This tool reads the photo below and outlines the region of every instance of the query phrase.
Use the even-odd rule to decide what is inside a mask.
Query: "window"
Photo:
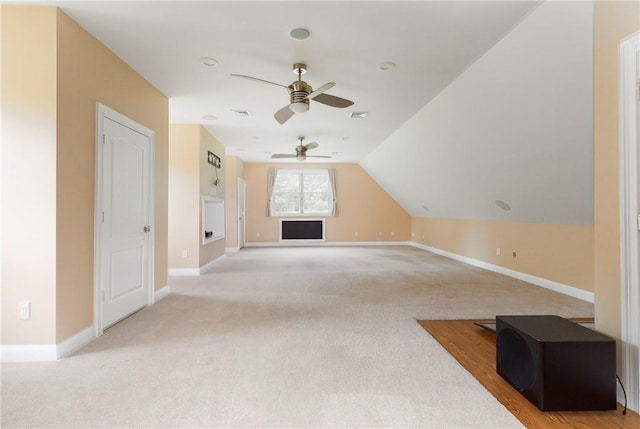
[[[333,178],[334,174],[332,169],[279,169],[269,172],[273,175],[268,182],[273,185],[270,190],[270,215],[333,215],[335,210]]]

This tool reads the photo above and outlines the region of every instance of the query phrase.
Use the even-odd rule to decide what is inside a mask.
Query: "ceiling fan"
[[[275,119],[282,125],[296,113],[306,112],[309,109],[310,99],[332,107],[343,108],[353,105],[353,101],[327,94],[324,93],[335,85],[335,82],[329,82],[314,91],[311,86],[301,79],[302,74],[305,74],[307,70],[306,64],[300,63],[293,64],[293,72],[298,75],[298,80],[289,85],[284,85],[253,77],[239,74],[230,74],[233,76],[271,84],[286,88],[288,90],[290,98],[290,104],[277,111],[274,115]]]
[[[315,156],[311,155],[306,155],[307,150],[315,148],[319,146],[317,142],[313,142],[303,145],[303,140],[306,138],[301,136],[298,139],[300,143],[295,149],[296,153],[295,155],[291,154],[273,154],[271,158],[295,158],[299,161],[304,161],[307,157],[318,158],[326,158],[331,159],[331,156],[323,156],[319,155]]]

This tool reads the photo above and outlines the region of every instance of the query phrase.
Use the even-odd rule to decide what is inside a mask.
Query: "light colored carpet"
[[[107,330],[104,335],[68,359],[51,363],[2,364],[2,427],[369,427],[510,428],[523,426],[416,323],[415,319],[491,318],[498,314],[557,314],[568,317],[592,317],[593,305],[417,249],[406,247],[324,247],[320,248],[294,248],[246,249],[220,260],[208,275],[170,279],[172,295]]]

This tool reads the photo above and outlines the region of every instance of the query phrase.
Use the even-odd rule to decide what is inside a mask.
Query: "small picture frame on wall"
[[[208,163],[212,165],[217,168],[220,168],[221,164],[221,159],[211,151],[208,151]]]

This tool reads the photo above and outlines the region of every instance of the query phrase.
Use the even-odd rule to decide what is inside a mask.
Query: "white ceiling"
[[[359,162],[440,92],[524,18],[539,2],[472,1],[468,2],[384,1],[363,2],[312,1],[258,2],[235,1],[94,2],[49,2],[61,6],[62,10],[96,37],[169,98],[170,123],[202,123],[226,148],[227,154],[236,155],[245,161],[270,161],[270,153],[292,153],[300,135],[321,145],[309,155],[334,155],[334,162]],[[298,114],[283,125],[276,122],[272,114],[289,102],[285,88],[232,77],[230,73],[243,74],[287,85],[296,78],[291,69],[294,62],[306,62],[309,70],[302,78],[315,88],[333,80],[337,85],[326,93],[356,101],[354,105],[345,109],[332,108],[312,101],[310,112]],[[313,31],[310,40],[296,41],[287,36],[290,30],[301,25]],[[214,68],[201,66],[201,57],[213,57],[220,63]],[[387,60],[397,64],[393,71],[381,72],[377,67]],[[349,119],[350,111],[368,111],[366,119]],[[233,109],[250,111],[251,117],[236,117]],[[217,120],[204,120],[203,115],[214,115]]]
[[[588,224],[593,221],[593,11],[592,2],[462,1],[302,1],[94,2],[48,2],[57,5],[169,98],[170,123],[203,124],[226,148],[226,152],[248,162],[269,162],[273,153],[294,153],[298,135],[320,144],[309,155],[334,155],[333,162],[356,162],[412,216],[554,223]],[[346,109],[331,108],[312,100],[310,111],[297,115],[281,126],[272,115],[290,102],[285,88],[230,76],[241,73],[285,85],[297,79],[291,70],[295,62],[306,62],[309,70],[303,78],[315,89],[332,80],[337,85],[326,93],[353,100],[356,104]],[[313,33],[308,41],[294,41],[288,34],[294,27],[308,27]],[[379,71],[378,65],[389,60],[397,64],[393,71]],[[203,67],[201,57],[216,58],[218,67]],[[351,111],[370,112],[365,119],[349,119]],[[237,117],[233,110],[249,110],[251,117]],[[503,211],[495,201],[505,201],[512,209]],[[214,115],[217,120],[204,120],[203,115]]]
[[[465,71],[459,77],[362,160],[360,164],[404,209],[414,216],[532,222],[555,224],[591,224],[593,220],[593,3],[554,1],[544,3]],[[511,210],[500,209],[498,201],[506,202]]]

